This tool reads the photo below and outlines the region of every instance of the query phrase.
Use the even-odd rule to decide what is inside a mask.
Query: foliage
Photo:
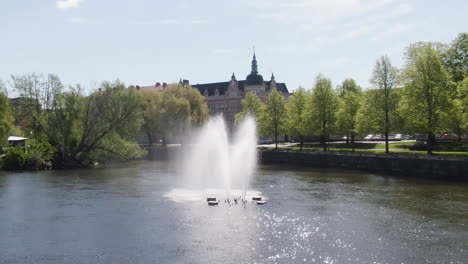
[[[353,79],[349,79],[344,81],[342,87],[346,87],[346,82],[351,82],[348,80],[353,80],[354,86],[353,84],[354,89],[346,89],[342,91],[341,96],[339,102],[339,109],[337,113],[337,129],[346,135],[351,135],[351,144],[354,151],[354,138],[357,133],[356,125],[357,121],[357,115],[362,103],[362,92],[360,88],[355,83]]]
[[[64,167],[86,166],[96,161],[104,161],[112,159],[128,159],[142,156],[144,152],[127,151],[127,147],[132,149],[136,147],[134,140],[135,131],[138,131],[141,123],[141,116],[140,111],[142,103],[142,96],[133,89],[127,89],[123,83],[117,81],[113,83],[103,81],[99,90],[86,97],[82,95],[82,90],[80,86],[70,87],[69,92],[58,93],[51,105],[51,109],[41,119],[41,124],[51,143],[57,146],[57,154],[55,158],[55,166]],[[124,156],[131,152],[133,155]]]
[[[162,94],[163,93],[151,91],[142,91],[144,103],[143,101],[143,121],[142,130],[147,136],[149,144],[153,144],[156,139],[158,135],[161,136],[163,132],[163,128],[161,120]]]
[[[252,92],[248,92],[245,97],[241,102],[242,106],[242,107],[241,111],[237,114],[236,113],[235,119],[236,123],[238,123],[243,120],[242,119],[248,115],[252,116],[253,117],[257,120],[259,119],[262,114],[264,110],[264,105],[260,98]]]
[[[419,133],[426,133],[428,137],[428,142],[429,146],[433,146],[435,133],[443,132],[442,122],[443,113],[451,108],[451,98],[453,98],[454,90],[450,84],[447,73],[443,67],[440,54],[442,53],[437,50],[433,43],[423,43],[425,44],[412,45],[407,49],[406,56],[407,62],[404,74],[406,82],[402,104],[402,112],[406,118],[406,125],[412,131]],[[430,147],[428,153],[432,152]]]
[[[307,135],[307,132],[304,120],[303,121],[306,104],[308,100],[308,94],[304,88],[300,87],[289,99],[286,105],[287,114],[286,123],[286,130],[289,135],[300,135],[300,148],[302,149],[304,142],[304,135]]]
[[[40,169],[44,167],[46,162],[50,161],[54,154],[56,149],[50,144],[45,136],[42,135],[37,137],[35,140],[31,140],[29,145],[25,147],[17,146],[19,147],[7,147],[3,162],[4,169],[13,170],[36,169]]]
[[[389,153],[388,142],[388,133],[398,128],[399,119],[397,111],[398,103],[400,99],[398,92],[396,90],[398,82],[398,72],[397,68],[393,67],[388,56],[383,56],[376,61],[370,81],[375,90],[366,92],[366,99],[360,112],[357,117],[358,123],[358,130],[361,132],[381,133],[385,135],[386,148],[386,152]]]
[[[269,135],[273,134],[275,137],[275,143],[277,149],[278,147],[278,142],[277,138],[279,134],[284,132],[285,130],[286,105],[284,96],[277,89],[273,89],[268,95],[266,104],[262,115],[260,119],[261,134],[265,135]]]
[[[198,90],[186,85],[186,87],[180,84],[175,86],[171,86],[165,89],[162,94],[162,100],[160,110],[160,117],[162,132],[164,135],[175,134],[180,134],[186,132],[189,128],[194,126],[196,127],[202,125],[208,118],[208,110],[203,97]]]
[[[15,124],[21,126],[27,135],[31,132],[34,134],[39,134],[42,132],[40,123],[43,112],[51,109],[58,96],[63,91],[63,85],[57,75],[49,74],[45,80],[44,76],[40,74],[30,73],[30,74],[15,76],[11,75],[13,89],[21,96],[13,103],[15,119]]]
[[[448,50],[442,54],[443,62],[445,66],[453,81],[458,83],[468,76],[468,33],[460,33],[456,39],[452,42]]]
[[[334,90],[333,91],[331,80],[326,78],[319,74],[316,79],[313,89],[304,113],[304,120],[308,129],[312,135],[320,135],[324,151],[327,151],[326,141],[335,128],[336,114],[338,107],[338,98]]]
[[[7,138],[10,132],[13,127],[13,119],[11,111],[11,106],[10,99],[7,97],[6,92],[5,86],[4,86],[2,81],[0,79],[0,145],[3,145]]]
[[[362,92],[362,88],[359,86],[357,84],[354,79],[350,78],[348,78],[343,81],[341,85],[337,86],[337,92],[340,97],[342,97],[348,92],[353,92],[360,93]]]

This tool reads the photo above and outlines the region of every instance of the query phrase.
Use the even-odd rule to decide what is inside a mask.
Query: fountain
[[[249,184],[257,166],[257,147],[256,127],[255,120],[250,117],[245,118],[235,130],[233,135],[229,137],[224,120],[220,115],[209,120],[206,125],[196,132],[191,145],[184,146],[182,157],[181,169],[182,179],[181,184],[184,188],[175,190],[178,193],[168,196],[198,196],[198,198],[206,198],[208,202],[213,202],[220,198],[232,201],[247,201],[248,189]]]

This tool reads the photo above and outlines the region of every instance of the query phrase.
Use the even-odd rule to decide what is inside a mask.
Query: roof
[[[211,95],[215,95],[215,90],[218,89],[220,95],[223,95],[229,86],[230,82],[219,82],[215,83],[210,83],[202,84],[190,85],[194,88],[197,88],[200,92],[203,95],[206,89],[208,89],[208,95],[213,96]],[[285,83],[276,83],[276,87],[280,92],[289,94],[289,92]],[[244,91],[245,80],[240,80],[242,81],[237,81],[238,85],[238,88],[243,91]],[[272,81],[263,81],[266,87],[266,91],[268,92],[270,90],[271,82]]]
[[[28,138],[13,136],[9,136],[7,140],[8,141],[20,141],[25,140]]]
[[[143,91],[147,90],[154,91],[162,91],[163,89],[163,85],[159,85],[159,86],[154,85],[152,86],[144,86],[140,87],[140,90]]]

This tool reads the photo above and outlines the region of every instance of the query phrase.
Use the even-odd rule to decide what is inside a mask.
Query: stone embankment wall
[[[336,168],[355,169],[378,172],[378,173],[417,177],[468,182],[468,158],[443,158],[433,157],[411,156],[373,155],[364,155],[348,153],[299,152],[275,151],[268,150],[260,153],[262,163],[267,164],[277,164],[277,163],[325,168]]]

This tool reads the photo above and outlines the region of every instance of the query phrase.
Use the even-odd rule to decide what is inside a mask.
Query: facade
[[[202,95],[204,95],[208,108],[210,116],[221,115],[225,118],[227,125],[231,127],[234,123],[235,115],[241,111],[242,106],[241,101],[245,96],[247,92],[252,92],[261,98],[265,103],[268,93],[275,88],[282,93],[287,98],[289,97],[289,93],[286,84],[276,82],[274,75],[272,74],[270,81],[264,81],[262,75],[258,74],[256,57],[254,52],[250,73],[245,80],[237,80],[233,72],[230,81],[226,82],[209,83],[192,85],[192,87],[198,89]]]

